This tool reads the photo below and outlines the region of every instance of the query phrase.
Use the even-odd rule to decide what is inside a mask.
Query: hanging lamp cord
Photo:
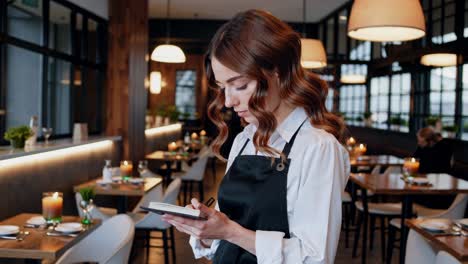
[[[303,0],[303,19],[302,30],[302,34],[303,38],[306,38],[306,0]]]
[[[169,44],[170,32],[170,21],[169,23],[170,15],[170,0],[167,1],[166,14],[166,44]]]

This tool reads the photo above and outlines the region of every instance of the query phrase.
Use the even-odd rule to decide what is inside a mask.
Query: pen
[[[210,207],[215,201],[216,200],[212,197],[210,197],[205,203],[204,201],[205,206]]]

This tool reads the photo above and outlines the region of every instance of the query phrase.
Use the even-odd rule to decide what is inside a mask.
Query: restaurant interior
[[[342,118],[348,128],[344,147],[349,151],[351,171],[346,189],[342,194],[342,225],[335,263],[468,263],[468,251],[468,93],[468,0],[297,0],[291,1],[138,0],[0,0],[0,196],[0,263],[213,263],[207,259],[195,259],[186,235],[162,220],[160,215],[140,210],[155,201],[185,206],[193,196],[202,201],[215,197],[227,164],[213,153],[210,145],[219,132],[207,116],[207,106],[214,96],[205,75],[204,58],[208,45],[218,28],[239,12],[251,9],[263,9],[286,22],[301,35],[303,68],[316,74],[329,85],[326,109]],[[243,123],[232,109],[224,108],[222,114],[229,127],[229,137],[221,149],[221,155],[227,157],[235,136],[243,130]]]

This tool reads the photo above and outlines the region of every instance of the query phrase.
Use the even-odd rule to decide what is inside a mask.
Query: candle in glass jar
[[[63,194],[59,192],[45,192],[47,193],[43,193],[42,204],[42,208],[43,216],[46,220],[48,222],[59,222],[61,221],[63,205]]]
[[[194,132],[194,133],[191,134],[191,139],[194,140],[198,139],[198,134]]]
[[[201,130],[200,132],[200,136],[206,136],[206,131],[205,130]]]
[[[168,151],[173,152],[175,152],[176,151],[178,146],[177,146],[176,142],[172,142],[168,144]]]
[[[410,158],[405,158],[404,162],[403,167],[407,172],[411,174],[416,173],[419,169],[420,164],[419,160],[416,159],[412,157]]]
[[[366,153],[367,149],[366,145],[364,144],[359,144],[359,145],[355,150],[358,155],[364,155]]]
[[[125,161],[121,161],[120,168],[121,176],[124,177],[130,177],[132,174],[133,166],[131,161],[123,160]]]
[[[356,142],[354,138],[352,137],[350,137],[347,141],[346,143],[348,146],[352,146],[356,144]]]

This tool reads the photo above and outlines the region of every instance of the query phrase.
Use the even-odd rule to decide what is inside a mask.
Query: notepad
[[[153,212],[159,214],[170,214],[197,220],[204,220],[208,219],[204,216],[203,216],[201,211],[200,210],[188,208],[171,204],[158,202],[150,202],[149,206],[147,207],[141,206],[140,208],[147,211]]]

